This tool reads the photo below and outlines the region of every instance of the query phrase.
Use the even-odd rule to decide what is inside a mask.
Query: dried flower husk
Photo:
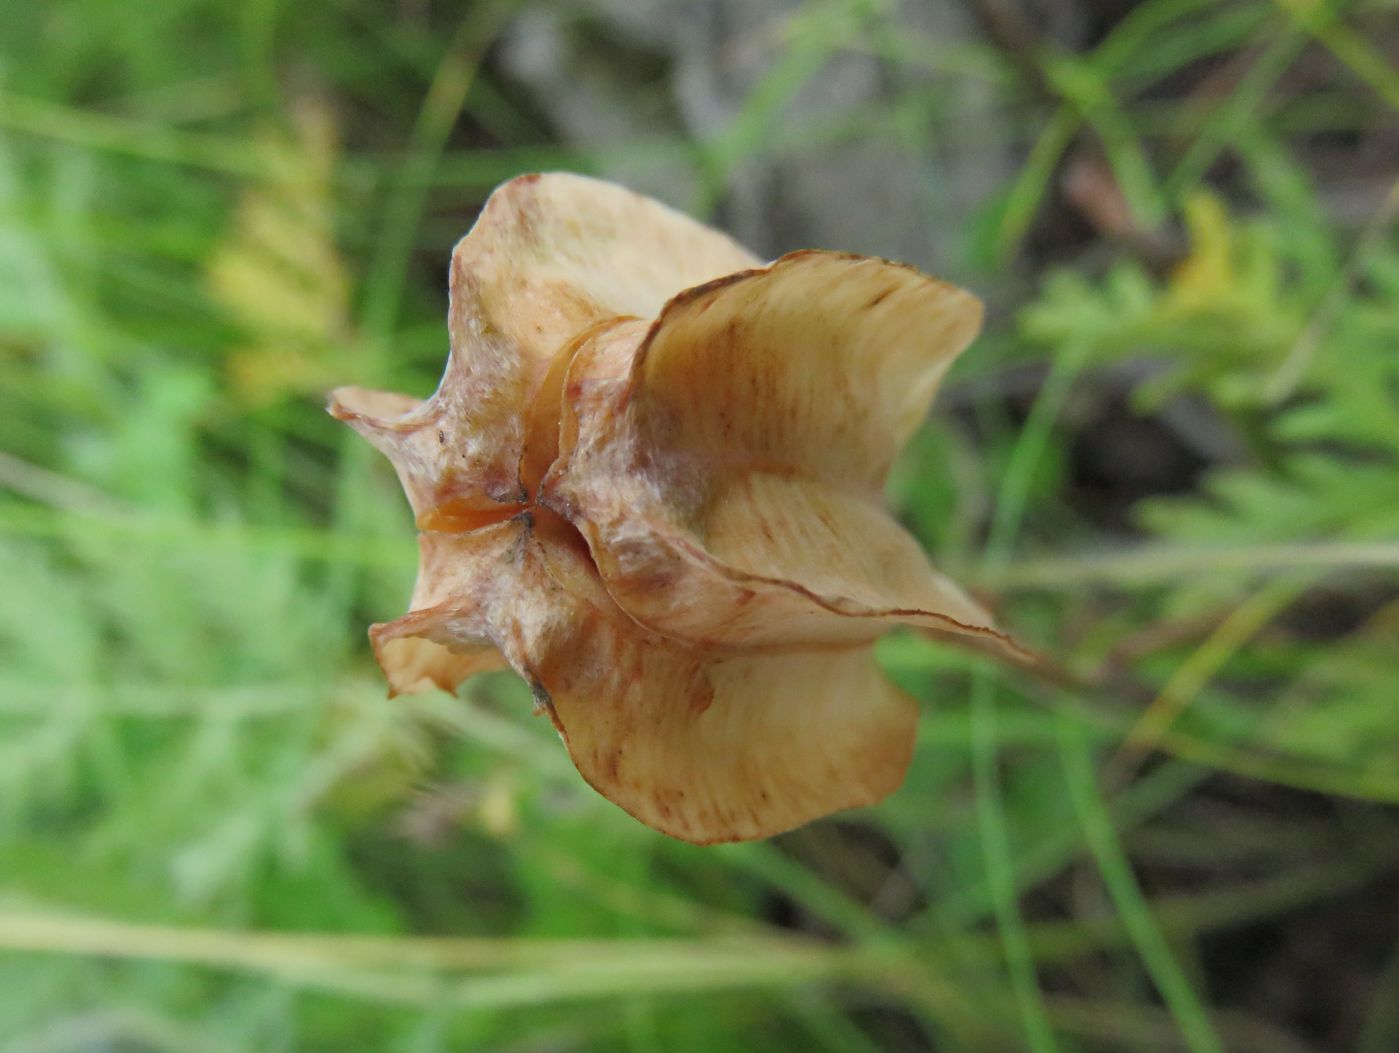
[[[699,843],[765,837],[836,810],[874,803],[900,785],[911,755],[917,706],[879,674],[872,645],[890,627],[905,623],[1013,649],[980,605],[942,575],[882,504],[888,467],[925,414],[942,375],[979,329],[980,305],[972,295],[899,264],[836,253],[801,251],[764,266],[725,236],[648,199],[582,176],[552,174],[519,178],[497,189],[451,261],[450,359],[439,389],[427,402],[350,387],[333,393],[330,410],[366,435],[394,463],[418,522],[421,564],[408,615],[370,631],[392,693],[455,686],[473,673],[507,664],[528,681],[584,778],[606,797],[657,830]]]

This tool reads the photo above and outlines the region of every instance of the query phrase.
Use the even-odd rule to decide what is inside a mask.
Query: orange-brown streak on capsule
[[[497,524],[513,518],[525,509],[524,505],[510,504],[484,508],[459,499],[452,499],[433,506],[415,517],[418,530],[446,533],[462,533]]]

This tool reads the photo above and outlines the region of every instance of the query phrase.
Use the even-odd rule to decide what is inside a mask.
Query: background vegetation
[[[1393,0],[855,0],[542,3],[17,0],[0,11],[0,1050],[19,1051],[540,1050],[1399,1050],[1399,137],[1399,25]],[[885,641],[888,672],[928,702],[909,783],[887,803],[760,844],[699,849],[654,836],[585,788],[519,685],[502,674],[447,695],[386,700],[363,629],[401,611],[415,563],[408,516],[385,464],[320,411],[324,389],[344,381],[427,393],[444,359],[445,261],[490,187],[520,172],[555,166],[618,177],[729,228],[767,255],[816,244],[908,258],[975,289],[991,304],[987,334],[961,362],[890,488],[895,504],[948,572],[982,590],[1009,628],[1056,660],[1040,677],[983,666],[911,634]]]

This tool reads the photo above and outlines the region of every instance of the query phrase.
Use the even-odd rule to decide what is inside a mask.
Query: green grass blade
[[[1130,935],[1133,944],[1174,1017],[1192,1053],[1223,1053],[1223,1046],[1201,1000],[1173,954],[1138,885],[1097,788],[1094,769],[1074,706],[1064,699],[1059,715],[1060,749],[1066,782],[1076,815],[1111,898]]]

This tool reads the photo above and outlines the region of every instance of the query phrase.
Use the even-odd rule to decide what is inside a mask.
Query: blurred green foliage
[[[979,49],[972,60],[1021,137],[1023,164],[967,228],[960,280],[1007,304],[953,375],[943,404],[894,473],[892,499],[949,573],[998,595],[1002,621],[1055,662],[1040,675],[985,667],[910,634],[883,642],[885,667],[928,704],[908,785],[880,808],[819,823],[770,843],[700,849],[655,836],[586,789],[512,677],[492,674],[451,696],[386,699],[362,630],[401,611],[415,565],[410,522],[390,471],[319,410],[322,391],[343,381],[426,393],[442,363],[445,254],[491,185],[539,166],[601,171],[615,155],[693,165],[704,209],[720,201],[739,163],[800,154],[819,132],[783,126],[784,104],[836,49],[869,50],[898,69],[935,53],[898,29],[896,4],[815,2],[788,12],[790,49],[733,124],[709,140],[558,145],[490,65],[489,46],[512,6],[255,2],[61,0],[0,10],[0,1050],[543,1050],[1311,1048],[1213,972],[1202,943],[1232,926],[1285,918],[1399,872],[1399,350],[1399,183],[1358,221],[1341,222],[1307,151],[1317,136],[1395,136],[1399,78],[1366,31],[1394,12],[1381,3],[1146,0],[1087,51]],[[1087,508],[1073,459],[1113,383],[1143,421],[1188,408],[1202,422],[1202,475],[1174,493],[1146,494],[1109,526]],[[1033,264],[1025,247],[1072,151],[1102,159],[1099,194],[1126,217],[1089,252]],[[1370,1053],[1399,1048],[1399,956],[1354,1009],[1353,1048]],[[1228,92],[1183,96],[1168,85],[1215,58],[1235,64]],[[1301,61],[1325,66],[1325,90],[1287,94],[1277,85]],[[857,115],[832,115],[820,141],[835,143]]]

